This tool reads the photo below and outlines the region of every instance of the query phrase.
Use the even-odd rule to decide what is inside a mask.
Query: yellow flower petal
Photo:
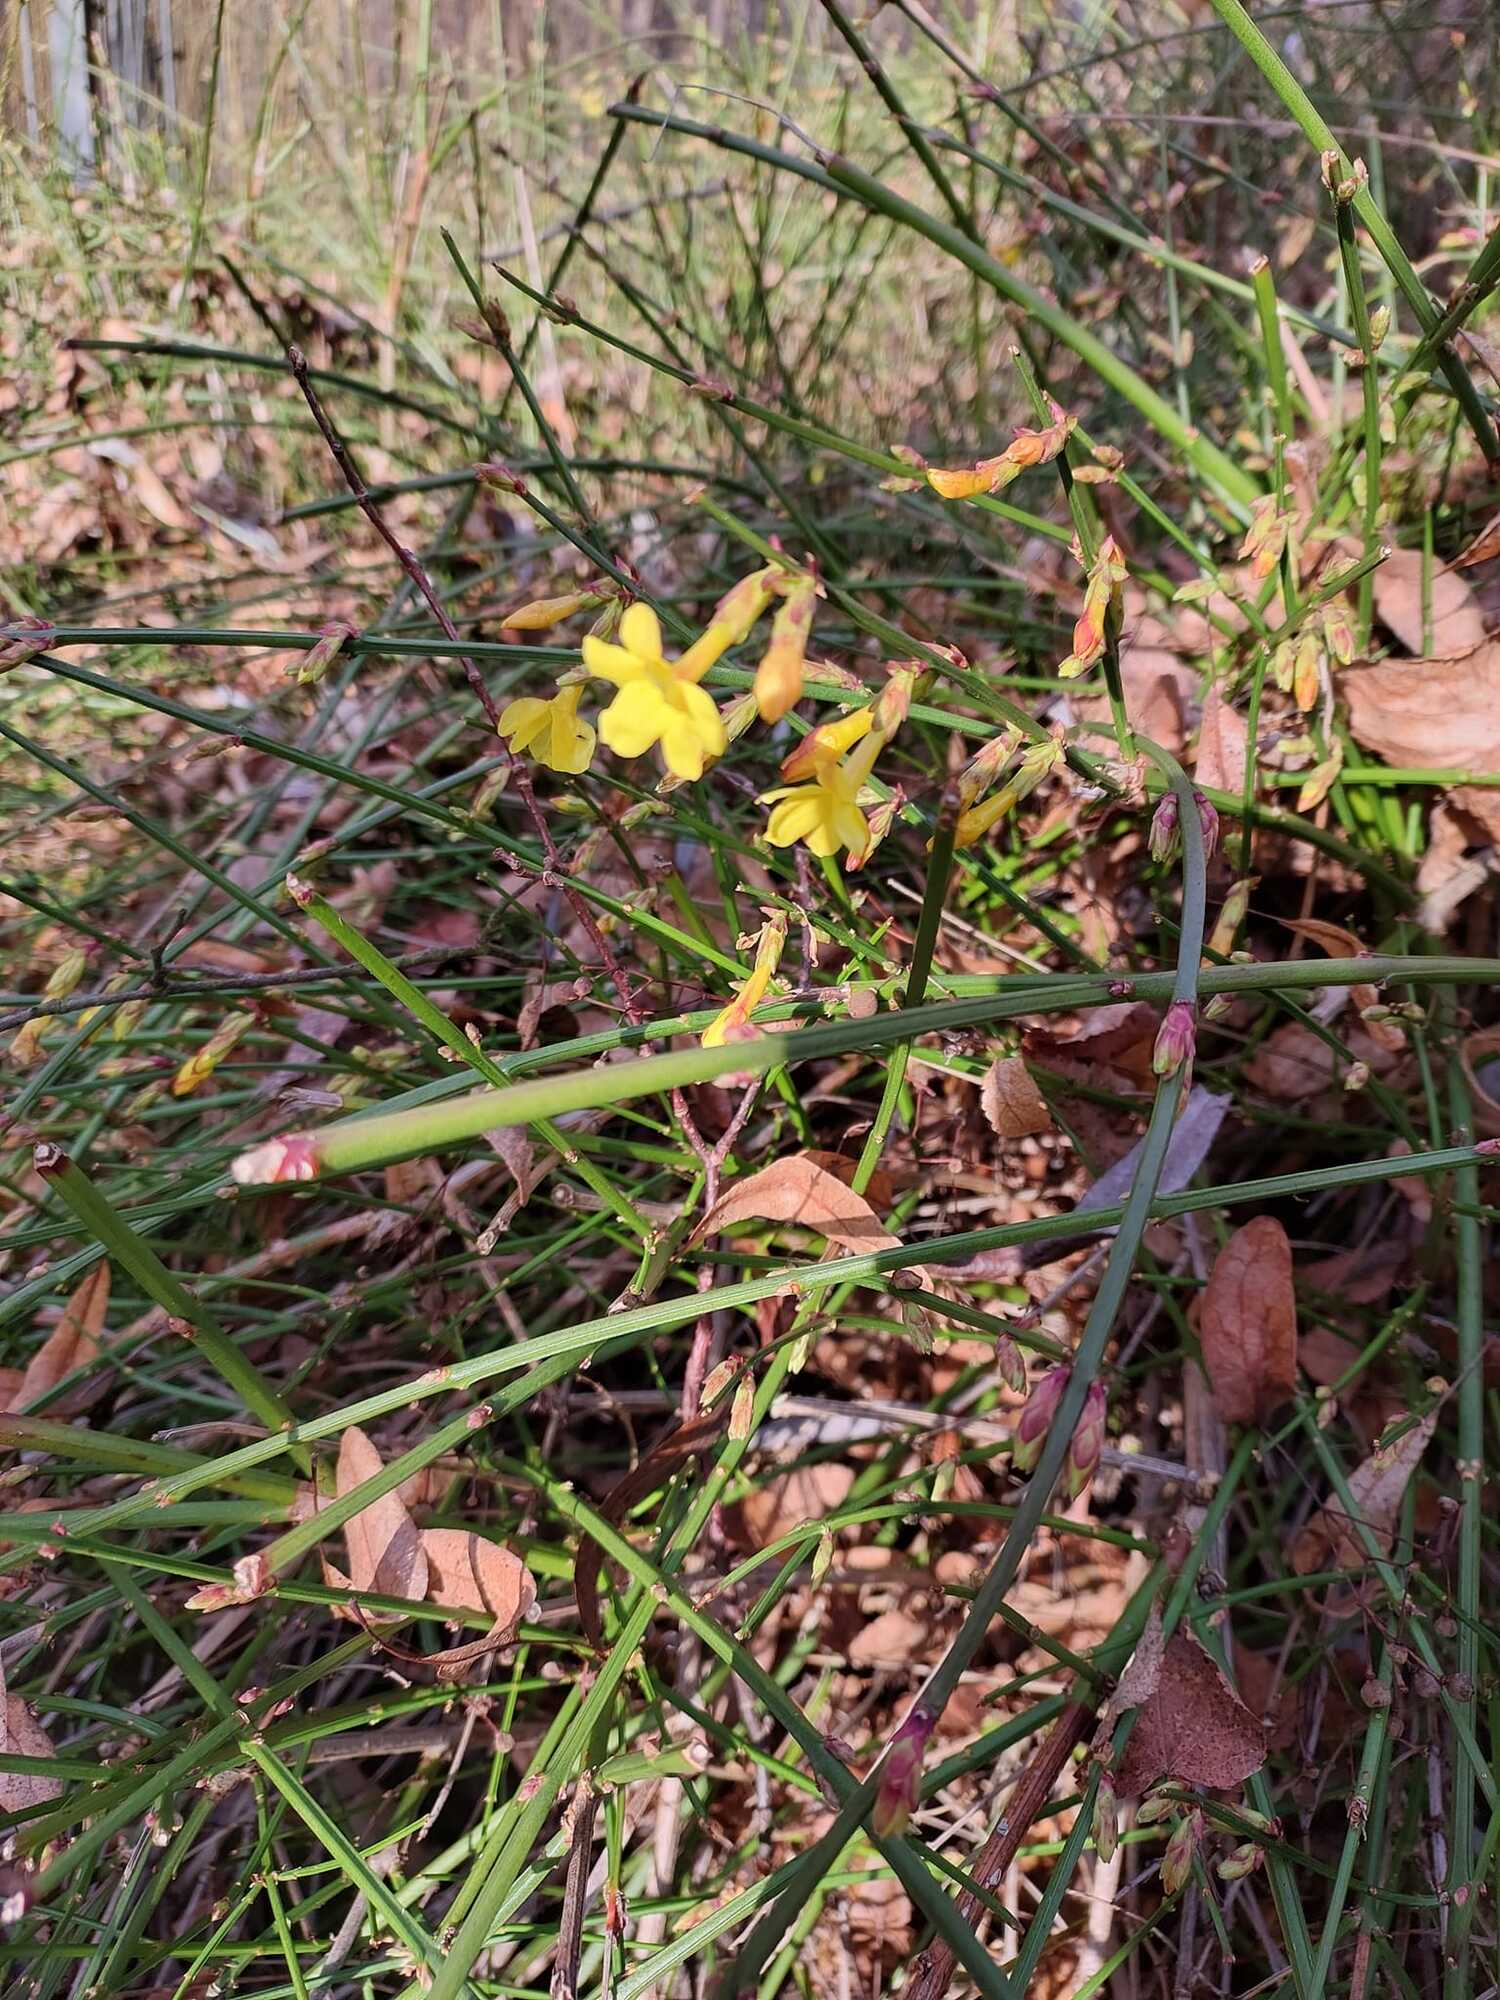
[[[591,673],[622,686],[646,673],[643,662],[624,647],[601,639],[594,635],[588,635],[583,639],[581,649],[584,663]]]
[[[687,683],[678,687],[677,694],[687,717],[702,740],[706,753],[711,756],[721,756],[727,747],[727,735],[717,707],[712,698],[703,688]]]
[[[681,713],[667,713],[660,737],[663,760],[671,774],[683,780],[694,781],[702,776],[705,762],[705,746],[702,735],[689,718]]]
[[[642,754],[658,741],[669,713],[663,695],[648,679],[642,678],[623,687],[600,717],[599,732],[604,743],[619,756],[632,757]]]
[[[538,761],[557,772],[576,776],[589,768],[595,748],[596,736],[593,726],[579,723],[576,718],[554,717],[545,753],[537,751]]]
[[[526,751],[547,726],[550,713],[549,703],[534,697],[523,697],[510,702],[498,718],[497,731],[508,743],[514,754]]]
[[[772,846],[788,846],[808,838],[824,819],[824,801],[818,789],[813,787],[798,787],[771,811],[765,836]]]
[[[619,634],[623,647],[642,660],[660,661],[662,657],[662,637],[660,623],[654,611],[646,604],[638,602],[631,605],[624,613],[620,621]]]
[[[869,843],[870,833],[868,822],[862,810],[854,805],[841,803],[832,808],[831,821],[837,845],[847,848],[851,856],[863,855]]]

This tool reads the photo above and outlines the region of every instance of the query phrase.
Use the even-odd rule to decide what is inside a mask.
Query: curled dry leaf
[[[498,1648],[509,1644],[536,1602],[535,1584],[524,1563],[511,1550],[466,1530],[430,1529],[420,1537],[428,1568],[428,1593],[433,1603],[446,1609],[476,1609],[493,1617],[490,1629],[478,1639],[428,1654],[417,1655],[400,1652],[382,1640],[382,1648],[404,1661],[432,1669],[440,1681],[461,1681],[470,1667]]]
[[[747,1221],[794,1223],[824,1236],[829,1242],[851,1252],[867,1252],[899,1247],[900,1239],[885,1230],[867,1201],[801,1152],[784,1158],[731,1189],[701,1220],[687,1242],[692,1248],[713,1234]]]
[[[1023,1058],[1014,1056],[997,1058],[983,1078],[981,1097],[984,1113],[993,1130],[1002,1138],[1010,1139],[1032,1135],[1051,1129],[1052,1119]]]
[[[1302,1576],[1326,1567],[1363,1568],[1369,1559],[1359,1524],[1369,1531],[1383,1555],[1390,1553],[1397,1519],[1409,1483],[1435,1430],[1438,1412],[1435,1406],[1423,1418],[1380,1446],[1350,1474],[1347,1482],[1352,1514],[1336,1496],[1328,1500],[1294,1540],[1291,1557],[1294,1570]]]
[[[5,1412],[20,1413],[54,1388],[63,1379],[96,1359],[110,1296],[110,1265],[104,1259],[86,1276],[68,1300],[58,1324],[22,1372],[7,1371],[1,1406]],[[64,1404],[53,1405],[53,1414],[67,1414]]]
[[[426,1596],[429,1570],[422,1539],[400,1495],[392,1491],[371,1502],[344,1524],[349,1573],[347,1580],[330,1571],[330,1575],[340,1588],[345,1582],[357,1594],[367,1593],[418,1600]],[[343,1433],[336,1474],[336,1493],[341,1499],[384,1470],[380,1455],[367,1435],[355,1425]]]
[[[1423,594],[1423,558],[1421,550],[1392,549],[1373,573],[1374,604],[1379,619],[1413,655],[1427,654],[1435,660],[1468,653],[1485,640],[1485,624],[1479,604],[1467,582],[1437,562],[1430,568],[1430,645],[1424,643]]]
[[[773,1478],[724,1510],[724,1531],[737,1546],[753,1551],[769,1546],[775,1539],[810,1521],[819,1520],[845,1503],[856,1477],[852,1468],[842,1463],[827,1461],[795,1468]]]
[[[1317,944],[1332,958],[1355,959],[1367,955],[1364,946],[1355,934],[1341,926],[1317,919],[1281,919],[1284,928]],[[1367,1024],[1368,1033],[1380,1048],[1393,1053],[1404,1049],[1406,1041],[1403,1031],[1395,1023],[1376,1020]],[[1364,983],[1349,988],[1351,1002],[1359,1010],[1374,1006],[1379,998],[1375,985]]]
[[[1264,1215],[1251,1220],[1232,1235],[1216,1259],[1200,1303],[1199,1334],[1215,1407],[1225,1423],[1252,1423],[1265,1420],[1296,1388],[1297,1328],[1290,1243],[1280,1221]]]
[[[1134,1799],[1165,1778],[1207,1789],[1234,1789],[1261,1767],[1266,1755],[1265,1731],[1230,1686],[1220,1668],[1194,1640],[1178,1631],[1166,1643],[1153,1689],[1139,1709],[1114,1780],[1121,1799]]]
[[[1350,730],[1356,741],[1395,767],[1419,766],[1458,771],[1500,769],[1500,641],[1487,641],[1461,657],[1389,662],[1371,667],[1357,667],[1339,674],[1338,689],[1348,707]]]

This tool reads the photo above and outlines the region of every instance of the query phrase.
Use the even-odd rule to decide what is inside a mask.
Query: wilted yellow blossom
[[[1106,537],[1089,571],[1083,611],[1075,624],[1071,653],[1058,667],[1059,678],[1066,679],[1078,677],[1100,658],[1105,649],[1109,611],[1117,601],[1128,571],[1113,537]]]
[[[751,1032],[750,1017],[764,997],[780,960],[787,932],[787,917],[783,911],[773,911],[759,934],[755,960],[750,974],[740,985],[734,998],[715,1018],[701,1038],[703,1047],[722,1046]]]
[[[513,754],[529,754],[541,765],[559,773],[577,774],[587,770],[596,744],[595,728],[579,720],[577,713],[583,685],[577,683],[563,687],[549,701],[526,696],[513,701],[501,713],[497,727]]]
[[[1054,422],[1044,430],[1019,429],[1004,451],[969,468],[927,470],[926,477],[932,488],[945,498],[962,499],[1003,490],[1023,469],[1055,459],[1063,449],[1076,421],[1049,399]]]

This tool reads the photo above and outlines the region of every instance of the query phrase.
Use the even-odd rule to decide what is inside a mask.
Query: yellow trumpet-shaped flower
[[[729,739],[712,698],[695,683],[712,662],[706,647],[671,664],[663,656],[660,622],[648,606],[637,602],[629,607],[620,619],[618,644],[590,635],[583,640],[583,660],[590,672],[613,683],[619,691],[599,720],[599,733],[606,745],[620,756],[635,757],[659,744],[666,768],[678,779],[697,780],[708,761],[722,755]]]
[[[762,796],[762,803],[774,803],[765,836],[772,846],[788,846],[802,841],[814,855],[829,856],[847,849],[851,865],[858,865],[872,847],[871,824],[856,800],[886,739],[877,731],[870,731],[856,749],[842,759],[824,758],[815,764],[811,783],[777,788]]]
[[[755,1035],[750,1016],[765,996],[781,956],[787,933],[787,918],[784,912],[774,911],[759,933],[756,956],[751,973],[741,984],[734,999],[717,1015],[701,1038],[703,1047],[717,1047]]]
[[[499,716],[498,731],[514,754],[528,753],[541,765],[560,773],[577,774],[588,769],[597,740],[592,725],[578,721],[577,711],[582,692],[581,683],[561,688],[549,701],[527,696],[511,702]]]

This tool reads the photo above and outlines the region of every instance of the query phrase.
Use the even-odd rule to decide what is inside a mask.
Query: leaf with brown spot
[[[802,1153],[785,1157],[736,1186],[718,1201],[692,1232],[687,1247],[695,1247],[709,1236],[748,1221],[798,1224],[851,1252],[867,1252],[899,1247],[900,1239],[884,1229],[868,1202]]]
[[[1234,1692],[1219,1667],[1197,1643],[1180,1631],[1167,1641],[1154,1691],[1139,1709],[1114,1780],[1121,1799],[1134,1799],[1165,1778],[1209,1790],[1236,1789],[1265,1762],[1265,1730]]]
[[[1419,550],[1392,549],[1372,575],[1374,602],[1378,617],[1414,656],[1426,652],[1431,658],[1442,659],[1469,653],[1486,639],[1485,625],[1480,606],[1468,584],[1438,562],[1430,567],[1430,646],[1424,646],[1422,603],[1423,553]]]
[[[1415,1424],[1410,1424],[1391,1441],[1381,1445],[1349,1475],[1347,1482],[1352,1511],[1347,1511],[1338,1496],[1331,1497],[1301,1531],[1292,1545],[1291,1560],[1295,1572],[1305,1575],[1326,1567],[1363,1568],[1370,1562],[1358,1522],[1370,1531],[1382,1554],[1390,1553],[1397,1519],[1411,1479],[1435,1430],[1438,1414],[1436,1406]]]
[[[981,1092],[982,1109],[991,1127],[1001,1138],[1012,1139],[1036,1134],[1051,1129],[1052,1120],[1045,1103],[1023,1059],[1018,1056],[996,1058],[984,1077]]]
[[[1395,767],[1417,766],[1459,771],[1500,769],[1500,641],[1487,641],[1461,657],[1392,662],[1346,670],[1338,676],[1338,690],[1348,707],[1350,731],[1357,742]]]
[[[106,1258],[93,1268],[70,1297],[56,1327],[30,1361],[3,1405],[5,1411],[18,1413],[30,1407],[69,1375],[91,1363],[97,1355],[110,1295],[110,1266]],[[52,1407],[52,1414],[67,1414],[63,1404]]]
[[[1252,1219],[1232,1235],[1216,1259],[1199,1306],[1199,1334],[1215,1407],[1225,1423],[1252,1423],[1264,1420],[1296,1391],[1297,1328],[1291,1252],[1285,1229],[1275,1217],[1263,1216]]]
[[[1205,788],[1242,796],[1244,791],[1247,741],[1246,723],[1214,687],[1210,687],[1203,706],[1194,774],[1197,783]]]
[[[429,1566],[421,1537],[399,1495],[394,1490],[370,1502],[344,1525],[349,1567],[348,1585],[357,1593],[369,1593],[420,1601],[427,1593]],[[343,1432],[337,1468],[336,1493],[341,1499],[384,1470],[380,1455],[366,1434],[355,1425]]]

